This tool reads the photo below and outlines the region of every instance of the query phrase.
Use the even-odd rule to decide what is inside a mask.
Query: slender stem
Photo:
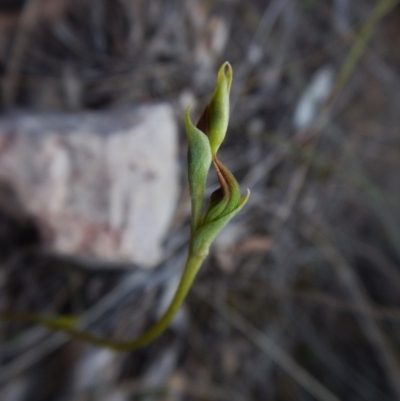
[[[36,323],[51,329],[67,332],[71,336],[95,345],[120,351],[131,351],[146,345],[163,333],[176,314],[186,297],[192,285],[194,279],[204,259],[204,256],[199,256],[189,252],[185,267],[182,276],[175,294],[168,308],[160,319],[143,334],[135,340],[120,342],[101,337],[85,331],[69,327],[65,318],[53,317],[44,317],[40,315],[27,313],[9,312],[0,312],[0,319],[9,320],[16,320],[33,323]]]

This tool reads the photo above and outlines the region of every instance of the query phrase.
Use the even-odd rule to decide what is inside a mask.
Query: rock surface
[[[0,179],[10,182],[16,190],[23,204],[38,221],[45,242],[60,252],[99,258],[112,261],[131,261],[144,266],[152,266],[158,262],[162,254],[161,244],[166,234],[176,206],[178,194],[177,129],[171,108],[165,104],[133,110],[124,110],[98,113],[43,115],[13,115],[0,119]]]

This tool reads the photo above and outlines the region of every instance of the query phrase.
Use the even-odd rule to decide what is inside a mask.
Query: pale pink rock
[[[176,207],[178,194],[177,128],[171,107],[164,105],[158,105],[134,110],[112,111],[98,113],[43,115],[13,115],[0,119],[0,178],[12,183],[25,207],[38,219],[46,242],[57,251],[76,255],[91,256],[102,259],[137,263],[147,267],[158,263],[162,254],[161,244],[167,232]]]

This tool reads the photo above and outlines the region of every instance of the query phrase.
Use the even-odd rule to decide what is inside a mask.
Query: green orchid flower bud
[[[212,154],[215,155],[217,151],[224,139],[227,130],[229,118],[229,94],[233,76],[232,67],[227,61],[221,67],[218,73],[217,80],[217,85],[210,101],[204,110],[198,122],[197,127],[207,135],[210,142]]]
[[[205,257],[212,242],[225,225],[237,214],[247,201],[249,194],[242,198],[240,188],[232,173],[219,161],[216,155],[217,151],[224,139],[227,129],[229,117],[229,95],[232,79],[232,68],[228,62],[222,65],[218,73],[217,85],[210,101],[205,108],[195,128],[187,112],[185,121],[189,142],[189,184],[192,197],[192,229],[191,250],[193,254]],[[202,200],[206,189],[200,186],[205,185],[210,162],[208,150],[203,138],[207,138],[212,159],[221,187],[212,194],[206,212],[202,216]],[[205,160],[199,163],[200,158]]]

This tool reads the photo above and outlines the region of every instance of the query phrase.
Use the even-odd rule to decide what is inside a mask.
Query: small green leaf
[[[190,118],[190,107],[188,107],[185,114],[185,123],[188,140],[188,176],[192,205],[192,220],[191,222],[192,234],[198,226],[200,220],[207,177],[211,164],[212,158],[210,144],[208,138],[204,133],[194,126]]]

